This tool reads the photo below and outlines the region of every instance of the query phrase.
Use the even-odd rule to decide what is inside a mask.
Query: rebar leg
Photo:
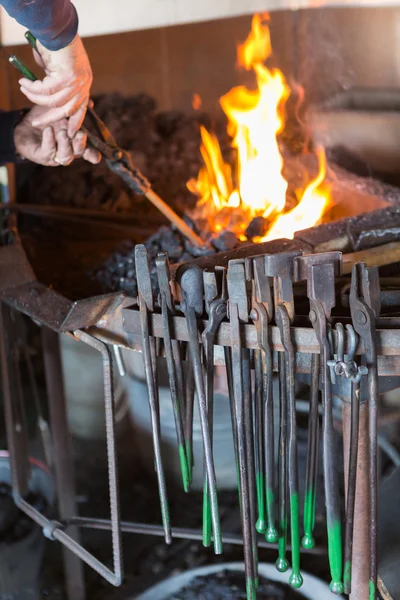
[[[68,430],[66,405],[64,392],[60,350],[58,334],[47,328],[42,327],[42,337],[45,372],[50,418],[50,425],[53,442],[54,463],[55,477],[57,492],[59,515],[60,519],[72,517],[77,514],[75,495],[75,484],[73,474],[73,468],[71,452],[71,442]],[[68,600],[85,600],[85,593],[83,566],[82,561],[65,547],[63,547],[63,552],[65,579]],[[69,532],[72,538],[79,542],[78,527],[71,527]]]
[[[369,469],[368,418],[368,403],[362,402],[360,406],[358,452],[356,485],[355,506],[355,515],[357,515],[357,522],[353,532],[351,583],[350,600],[366,600],[369,596],[370,513]],[[347,480],[350,444],[351,416],[351,405],[344,402],[342,411],[343,419],[343,434],[346,494],[347,497]]]

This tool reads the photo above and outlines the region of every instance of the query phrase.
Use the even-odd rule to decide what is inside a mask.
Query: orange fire
[[[217,138],[205,128],[201,128],[201,152],[204,163],[196,179],[188,182],[188,189],[198,196],[194,217],[206,218],[213,232],[229,229],[241,237],[251,219],[257,216],[268,218],[271,228],[263,240],[280,237],[293,238],[295,231],[309,227],[318,222],[329,204],[329,191],[326,185],[322,186],[325,176],[325,156],[323,150],[318,152],[319,164],[319,174],[305,189],[297,206],[289,212],[285,212],[287,188],[288,184],[282,174],[283,160],[279,147],[277,137],[285,127],[284,110],[290,91],[283,74],[277,69],[268,69],[264,64],[272,52],[267,14],[253,16],[252,29],[247,39],[237,50],[239,64],[246,69],[254,71],[257,85],[255,91],[239,85],[220,98],[221,106],[228,119],[228,132],[232,139],[232,146],[235,150],[235,163],[233,168],[224,160]]]

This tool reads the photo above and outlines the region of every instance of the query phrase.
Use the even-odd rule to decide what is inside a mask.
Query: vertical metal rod
[[[273,374],[272,355],[269,344],[262,355],[263,379],[264,409],[265,452],[265,473],[266,495],[267,522],[266,541],[274,544],[278,539],[278,534],[275,519],[275,479],[274,475],[275,469],[275,447],[274,424]]]
[[[278,558],[275,565],[279,572],[287,572],[289,565],[286,555],[287,537],[287,527],[288,523],[287,514],[287,496],[288,484],[287,461],[287,402],[285,353],[281,352],[279,355],[279,388],[280,410],[280,425],[279,446],[278,469],[279,474],[278,478],[279,484],[278,488],[279,492],[278,499],[279,514],[278,541]]]
[[[377,592],[377,581],[378,575],[377,571],[378,533],[378,450],[377,446],[378,430],[378,382],[376,356],[375,361],[368,365],[369,406],[369,436],[370,446],[369,450],[370,470],[370,499],[371,521],[371,545],[370,568],[370,577],[369,600],[375,600]]]
[[[154,369],[155,358],[154,345],[151,340],[149,332],[147,306],[139,293],[139,302],[141,318],[142,342],[142,349],[144,366],[150,411],[154,452],[158,486],[160,499],[161,514],[165,535],[165,540],[168,545],[172,542],[167,494],[166,483],[162,460],[161,445],[160,423],[158,407],[158,390],[156,386]]]
[[[252,554],[251,518],[250,511],[250,500],[247,471],[246,448],[244,418],[244,393],[242,363],[242,349],[240,343],[240,330],[238,308],[236,304],[230,303],[230,317],[232,340],[233,344],[232,349],[233,381],[234,389],[235,411],[237,428],[238,457],[240,481],[241,510],[243,537],[244,559],[245,567],[247,600],[253,600],[256,596],[256,577],[254,571],[254,564]]]
[[[367,402],[361,402],[359,416],[359,431],[356,484],[355,503],[355,513],[357,517],[357,525],[353,530],[351,581],[350,600],[365,600],[369,597],[370,555],[370,492],[369,469],[369,410]],[[343,431],[345,484],[346,494],[348,494],[348,469],[351,439],[351,405],[344,402],[342,407],[343,423]]]
[[[23,456],[19,438],[14,417],[14,407],[11,389],[12,385],[10,376],[11,372],[11,367],[9,359],[12,352],[11,348],[10,329],[10,309],[2,302],[0,306],[1,346],[1,360],[2,386],[6,428],[7,442],[11,469],[13,492],[20,497],[25,496],[28,486],[28,471],[24,463],[27,459],[27,456]]]
[[[103,365],[104,394],[105,410],[107,453],[107,459],[109,478],[109,487],[112,541],[113,554],[114,576],[120,586],[123,576],[122,553],[121,528],[119,493],[118,466],[117,461],[115,411],[112,356],[110,350],[106,344],[100,341],[83,331],[76,331],[74,334],[80,341],[90,346],[101,354]]]
[[[192,483],[192,474],[194,465],[193,442],[193,428],[194,406],[195,387],[193,366],[191,361],[189,349],[188,348],[187,366],[185,386],[185,396],[186,400],[185,415],[185,439],[187,460],[189,472],[189,482]]]
[[[58,334],[47,328],[41,327],[45,373],[50,415],[50,426],[54,443],[54,462],[59,514],[61,519],[69,517],[77,513],[75,494],[75,486],[71,450],[71,439],[68,431],[66,406],[63,383],[63,378]],[[63,549],[65,576],[67,593],[69,600],[85,600],[85,591],[83,571],[83,564],[80,559],[64,547]],[[79,544],[79,533],[77,527],[72,527],[69,535]]]
[[[250,353],[249,349],[242,349],[243,370],[244,408],[244,423],[246,442],[247,470],[249,490],[250,508],[250,521],[252,545],[252,551],[253,565],[256,587],[258,587],[258,558],[257,537],[255,525],[256,525],[256,493],[255,464],[254,451],[255,447],[254,440],[253,413],[253,408],[251,384]]]
[[[234,385],[233,381],[232,366],[232,362],[231,347],[224,347],[225,364],[226,366],[227,380],[230,408],[232,428],[234,449],[235,458],[237,475],[237,479],[239,494],[240,498],[240,479],[238,457],[237,423],[235,407]]]
[[[351,406],[350,410],[351,414],[350,444],[347,471],[347,494],[346,517],[345,534],[344,557],[344,593],[350,594],[352,585],[351,584],[352,576],[351,572],[354,519],[357,473],[358,446],[359,440],[359,423],[360,401],[360,383],[351,383]],[[343,417],[346,415],[343,410]]]
[[[265,534],[267,526],[266,518],[265,493],[265,457],[264,446],[265,442],[264,419],[263,377],[263,369],[261,351],[257,349],[254,353],[255,369],[255,421],[256,443],[256,483],[257,495],[258,517],[256,525],[257,532],[261,534]]]
[[[308,436],[307,463],[304,504],[304,536],[302,540],[302,546],[307,549],[315,547],[314,533],[315,517],[318,456],[319,426],[319,415],[318,411],[319,405],[319,386],[320,358],[319,354],[312,354],[309,414]]]

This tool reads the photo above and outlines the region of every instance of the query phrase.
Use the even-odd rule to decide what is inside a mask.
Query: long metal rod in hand
[[[184,220],[179,217],[165,201],[160,198],[150,187],[142,186],[142,192],[145,196],[181,233],[184,236],[195,246],[200,248],[208,245],[186,224]],[[30,70],[16,55],[12,54],[9,58],[9,62],[25,77],[31,81],[36,81],[37,79],[35,75]],[[91,133],[83,124],[80,129],[87,135],[90,143],[93,136]],[[32,40],[27,38],[34,48]],[[96,144],[93,144],[95,148],[97,148]],[[31,38],[35,39],[31,34]]]

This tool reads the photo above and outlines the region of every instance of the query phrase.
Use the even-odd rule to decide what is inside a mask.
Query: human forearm
[[[72,41],[76,34],[78,29],[78,17],[75,9],[70,0],[35,0],[28,2],[25,0],[0,0],[0,4],[3,5],[8,14],[15,19],[19,23],[31,31],[36,38],[47,48],[54,51],[65,47]]]

